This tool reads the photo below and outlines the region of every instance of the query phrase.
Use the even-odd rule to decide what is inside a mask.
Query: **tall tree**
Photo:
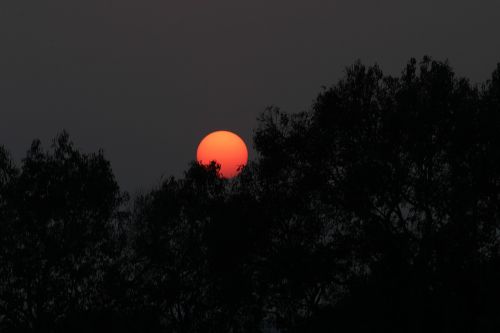
[[[31,330],[39,332],[50,331],[90,319],[92,313],[106,308],[108,302],[103,287],[106,269],[114,259],[115,249],[111,240],[117,211],[123,200],[108,162],[101,153],[88,155],[78,152],[71,143],[66,132],[55,138],[52,152],[44,152],[39,141],[34,141],[18,173],[14,173],[2,187],[3,218],[1,222],[2,234],[2,259],[0,299],[3,318],[0,323],[6,331]]]
[[[444,331],[474,331],[482,327],[482,313],[481,284],[491,281],[485,270],[494,277],[491,264],[498,256],[498,180],[499,143],[497,139],[500,132],[498,97],[498,70],[482,92],[463,78],[457,78],[447,63],[433,61],[426,56],[419,65],[412,58],[400,77],[385,76],[377,66],[368,68],[358,63],[347,69],[345,78],[320,94],[311,111],[292,115],[271,108],[262,118],[255,137],[263,196],[268,204],[269,222],[273,225],[274,251],[270,285],[269,305],[279,326],[285,331],[303,330],[329,316],[339,319],[324,323],[328,328],[365,329],[375,326],[387,330],[417,332],[438,328]]]

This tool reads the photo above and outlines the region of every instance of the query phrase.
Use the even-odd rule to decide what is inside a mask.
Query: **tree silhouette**
[[[115,252],[112,242],[114,215],[122,199],[108,163],[100,153],[91,155],[81,154],[73,148],[67,134],[63,133],[54,140],[53,152],[43,152],[39,140],[33,143],[19,171],[12,167],[3,154],[2,169],[2,192],[1,275],[0,304],[4,311],[1,323],[6,331],[30,330],[39,332],[52,331],[59,327],[64,327],[68,321],[77,322],[83,316],[106,308],[108,302],[102,289],[106,271]]]
[[[384,75],[378,66],[367,67],[358,62],[347,68],[344,77],[336,84],[322,90],[309,110],[291,114],[271,106],[259,117],[253,140],[258,157],[233,180],[221,179],[216,162],[206,167],[193,162],[180,179],[168,178],[152,190],[129,201],[127,194],[121,193],[103,153],[85,154],[74,148],[66,132],[57,137],[50,152],[44,151],[36,140],[19,167],[12,162],[6,150],[0,147],[0,330],[8,332],[110,331],[131,332],[352,332],[380,331],[393,332],[496,332],[500,324],[500,236],[500,64],[490,79],[479,87],[456,75],[448,63],[425,57],[419,62],[412,58],[398,77]]]
[[[333,234],[329,248],[343,254],[334,256],[327,268],[345,260],[350,264],[341,270],[341,282],[331,295],[325,293],[319,297],[317,310],[307,312],[298,308],[290,315],[285,314],[292,301],[287,300],[281,314],[285,331],[294,330],[296,319],[306,314],[315,322],[315,311],[321,316],[326,316],[320,307],[328,309],[332,317],[342,312],[345,330],[368,330],[373,326],[392,331],[484,331],[489,327],[482,324],[494,318],[482,318],[486,297],[481,292],[481,285],[491,285],[498,255],[499,141],[498,103],[492,101],[498,98],[498,70],[482,92],[463,79],[456,78],[449,65],[424,58],[419,67],[412,59],[400,78],[386,77],[377,66],[367,68],[358,63],[348,69],[345,78],[336,85],[320,94],[311,112],[290,116],[275,109],[266,114],[256,135],[256,147],[261,153],[260,165],[263,178],[271,181],[266,193],[276,192],[276,198],[284,193],[292,193],[282,205],[286,215],[279,216],[278,221],[296,225],[305,224],[304,231],[310,234],[314,229],[310,219],[315,216],[323,219],[317,237]],[[309,242],[298,247],[302,251],[319,243],[305,236],[303,231],[285,228],[286,235],[278,235],[278,241],[282,244],[296,233],[297,240]],[[296,259],[301,255],[284,253],[281,257],[308,267]],[[300,274],[288,273],[287,283],[292,284],[301,280]],[[302,205],[315,207],[301,216]],[[339,327],[340,322],[329,322],[328,329]],[[297,299],[303,303],[307,298],[300,294]],[[299,290],[303,292],[308,288],[301,285]],[[347,291],[338,299],[339,291]],[[318,253],[318,259],[327,257]],[[322,283],[336,281],[330,278]],[[275,206],[279,200],[271,200]]]
[[[206,168],[194,162],[182,180],[168,179],[156,190],[137,199],[135,212],[133,245],[135,268],[133,273],[136,283],[138,303],[145,308],[152,307],[158,314],[159,325],[171,332],[191,332],[195,331],[214,332],[224,331],[233,332],[239,331],[244,332],[254,331],[256,326],[254,315],[248,311],[255,312],[252,292],[251,273],[248,269],[247,255],[253,221],[243,214],[250,209],[251,201],[240,201],[236,196],[229,195],[226,181],[218,176],[218,167],[214,164]]]

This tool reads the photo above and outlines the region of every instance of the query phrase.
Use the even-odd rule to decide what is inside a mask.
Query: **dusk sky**
[[[22,159],[33,138],[40,138],[47,148],[51,139],[63,129],[67,130],[78,147],[87,152],[103,149],[123,189],[132,191],[158,184],[162,176],[181,175],[195,155],[197,144],[209,132],[220,129],[230,130],[240,134],[251,148],[256,118],[267,106],[275,105],[292,112],[307,109],[323,86],[330,86],[343,75],[344,68],[358,59],[367,64],[378,63],[387,74],[399,74],[410,57],[420,58],[427,54],[438,60],[448,59],[457,72],[479,82],[486,81],[500,59],[500,1],[429,0],[417,1],[346,1],[295,0],[279,1],[244,1],[91,0],[79,1],[57,0],[0,0],[0,143],[9,149],[16,161]]]

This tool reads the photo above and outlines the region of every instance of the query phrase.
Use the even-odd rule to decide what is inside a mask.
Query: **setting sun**
[[[238,175],[241,169],[241,167],[246,165],[248,160],[248,151],[245,143],[237,134],[227,131],[217,131],[211,133],[204,138],[200,143],[197,150],[197,161],[203,165],[208,165],[212,161],[214,161],[221,166],[220,173],[223,178],[232,178]]]

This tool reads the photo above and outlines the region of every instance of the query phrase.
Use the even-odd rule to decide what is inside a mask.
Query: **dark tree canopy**
[[[128,196],[120,191],[103,153],[85,155],[74,148],[65,132],[55,139],[52,151],[46,152],[36,140],[19,167],[12,163],[6,150],[0,149],[0,330],[41,332],[105,330],[127,332],[423,332],[497,332],[500,319],[500,64],[486,83],[477,86],[456,75],[448,63],[425,58],[418,62],[412,58],[399,77],[386,76],[378,66],[367,67],[358,62],[346,69],[345,75],[337,84],[322,90],[309,110],[291,114],[271,106],[259,118],[253,141],[259,157],[234,180],[221,179],[215,163],[206,168],[194,162],[180,179],[169,178],[150,191],[127,201]]]
[[[72,316],[83,316],[105,308],[108,301],[103,296],[103,285],[107,267],[115,255],[112,240],[115,218],[122,199],[109,164],[101,154],[86,155],[75,150],[65,132],[55,139],[52,152],[43,152],[39,140],[33,143],[20,169],[15,168],[2,151],[2,207],[0,264],[0,294],[1,324],[7,330],[51,331],[64,325],[67,320],[78,320]]]

